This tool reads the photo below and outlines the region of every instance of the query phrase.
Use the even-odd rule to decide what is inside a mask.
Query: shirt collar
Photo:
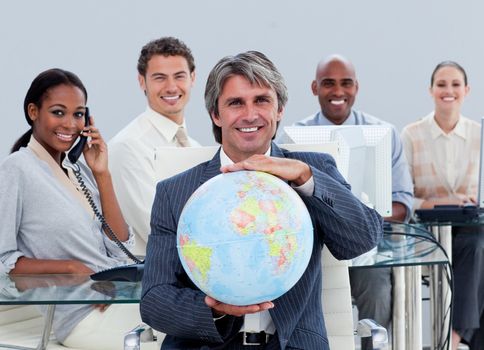
[[[466,137],[465,126],[463,122],[462,121],[462,116],[460,116],[458,121],[453,131],[456,135],[461,137],[465,139]]]
[[[54,170],[54,174],[57,176],[61,175],[62,180],[65,176],[64,172],[59,172],[60,168],[56,161],[48,152],[36,139],[33,135],[32,135],[27,146],[39,159],[47,163],[52,170]],[[68,171],[68,177],[71,178],[70,173],[73,167],[72,164],[65,155],[64,153],[61,157],[62,161],[60,166]]]
[[[224,151],[222,146],[221,148],[220,151],[220,162],[221,166],[224,166],[234,164],[234,163],[228,156]],[[271,145],[268,150],[265,153],[266,156],[270,156],[271,152]]]
[[[429,120],[430,131],[432,139],[436,139],[440,136],[450,136],[454,134],[464,139],[466,139],[465,125],[462,121],[462,116],[460,116],[458,121],[456,125],[452,131],[450,133],[446,134],[440,127],[435,120],[434,114],[432,112],[432,116]]]
[[[39,159],[47,163],[47,164],[52,171],[53,176],[75,197],[79,200],[80,204],[83,206],[90,216],[94,218],[94,213],[92,208],[84,195],[81,194],[77,188],[78,184],[77,180],[72,170],[72,166],[67,156],[64,159],[61,166],[58,165],[54,159],[36,139],[32,135],[27,146]],[[62,168],[66,169],[68,174],[67,177]]]
[[[181,125],[187,130],[185,120],[182,121],[184,122],[180,125],[174,122],[168,118],[150,108],[148,105],[145,113],[146,113],[148,120],[150,121],[157,131],[161,133],[164,138],[168,141],[174,140],[176,132]]]
[[[329,126],[336,125],[338,124],[335,124],[331,121],[320,111],[318,112],[319,116],[319,125],[324,125]],[[356,117],[354,112],[352,108],[348,117],[341,125],[356,125]]]
[[[41,144],[37,141],[33,135],[32,135],[28,144],[27,147],[32,150],[37,157],[42,160],[46,162],[50,167],[54,168],[59,166],[54,159]]]

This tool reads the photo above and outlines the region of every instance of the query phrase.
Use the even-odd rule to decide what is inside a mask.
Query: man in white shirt
[[[157,158],[157,149],[164,147],[176,147],[199,146],[196,141],[187,136],[184,114],[185,107],[189,100],[191,90],[195,80],[195,68],[194,59],[189,48],[181,41],[172,37],[164,37],[147,43],[142,49],[137,64],[139,84],[147,98],[148,105],[145,111],[123,129],[109,142],[110,162],[110,167],[117,196],[124,216],[127,222],[134,230],[136,238],[135,254],[145,255],[146,249],[146,243],[148,239],[151,208],[154,199],[156,183],[164,178],[164,165],[162,159]]]

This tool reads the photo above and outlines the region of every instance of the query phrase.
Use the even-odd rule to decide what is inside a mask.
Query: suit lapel
[[[285,156],[281,148],[279,148],[273,141],[271,144],[271,156],[275,157],[284,158],[285,158]]]
[[[274,143],[272,143],[271,146],[271,157],[286,158],[287,158],[282,149],[279,147]],[[290,182],[284,179],[280,178],[282,180],[288,184]]]
[[[220,147],[212,159],[208,163],[205,169],[200,178],[200,185],[204,183],[208,180],[216,176],[221,173],[220,170],[221,165],[220,160]]]

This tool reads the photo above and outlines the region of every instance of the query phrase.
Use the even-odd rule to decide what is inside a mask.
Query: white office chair
[[[337,260],[325,246],[322,253],[322,272],[323,280],[322,301],[324,317],[329,341],[331,349],[354,349],[354,334],[353,325],[352,304],[348,268],[348,261],[342,260]]]

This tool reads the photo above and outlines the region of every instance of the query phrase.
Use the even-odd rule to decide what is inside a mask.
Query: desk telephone
[[[104,231],[118,246],[135,264],[116,267],[95,273],[91,275],[91,279],[99,281],[104,281],[108,280],[117,281],[138,281],[142,278],[144,267],[143,262],[134,256],[124,245],[113,231],[97,207],[92,197],[81,176],[80,169],[76,163],[85,147],[88,137],[81,135],[78,142],[68,153],[68,158],[74,166],[73,170],[76,178],[82,191],[93,211],[95,215],[101,223]],[[85,125],[86,127],[90,125],[89,114],[89,110],[86,106],[85,117]]]

